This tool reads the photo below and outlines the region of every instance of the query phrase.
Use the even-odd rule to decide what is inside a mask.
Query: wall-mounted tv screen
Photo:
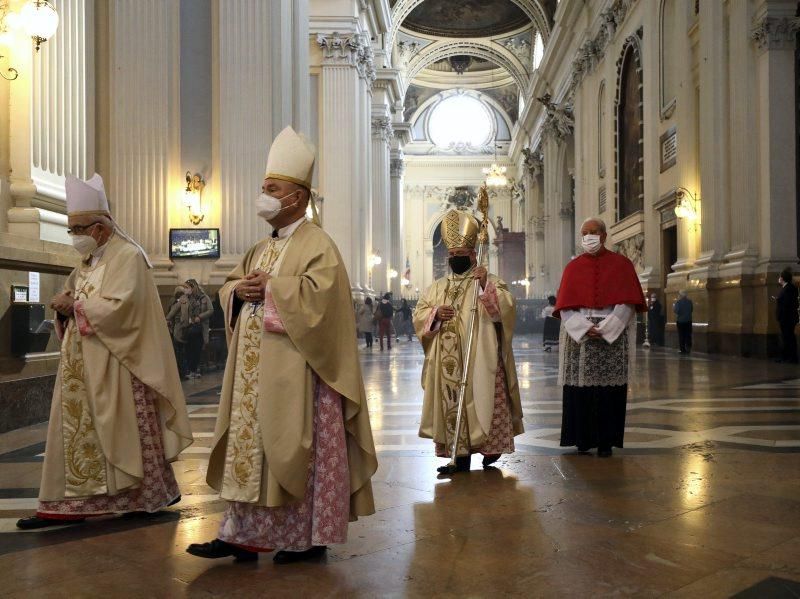
[[[215,259],[220,257],[220,243],[219,228],[203,228],[201,229],[169,229],[170,259],[183,258]]]

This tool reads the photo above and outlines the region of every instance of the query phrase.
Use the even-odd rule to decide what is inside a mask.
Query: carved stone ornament
[[[606,49],[622,26],[626,18],[630,14],[630,10],[637,0],[615,0],[612,4],[601,12],[601,24],[595,36],[586,40],[580,47],[572,63],[572,71],[569,89],[565,97],[569,99],[573,98],[576,90],[586,76],[593,72],[604,58]]]
[[[545,106],[547,114],[543,127],[543,134],[545,137],[552,136],[557,142],[562,143],[573,133],[575,123],[572,104],[565,102],[557,104],[551,101],[551,95],[548,93],[543,96],[536,99]]]
[[[761,51],[794,49],[797,31],[800,30],[800,17],[776,17],[766,16],[755,23],[751,33],[751,37],[756,43],[758,47]]]
[[[373,118],[371,123],[372,127],[372,136],[377,139],[382,139],[389,144],[394,137],[394,131],[392,125],[391,119],[387,117],[381,117],[377,118]]]
[[[522,64],[527,65],[531,59],[531,45],[528,40],[516,37],[502,40],[501,44],[519,59]]]
[[[477,193],[474,188],[465,186],[458,186],[460,187],[450,188],[448,195],[446,197],[446,204],[448,208],[467,209],[471,209],[474,205],[477,198]]]
[[[324,64],[335,65],[356,66],[359,51],[360,43],[358,36],[343,36],[337,32],[328,35],[324,34],[318,34],[317,38],[317,42],[323,54]]]
[[[630,259],[637,268],[642,269],[644,266],[644,249],[645,239],[643,233],[637,233],[637,234],[624,240],[623,240],[615,245],[615,250],[619,253]]]
[[[397,43],[398,56],[401,69],[402,68],[406,68],[414,56],[419,51],[421,44],[416,42],[401,41]]]
[[[405,169],[405,162],[403,158],[390,158],[390,177],[397,178],[402,177],[404,173]]]
[[[367,85],[371,88],[372,84],[377,78],[377,72],[374,63],[374,55],[369,36],[362,34],[359,38],[359,43],[356,60],[356,64],[360,77],[366,81]]]
[[[531,177],[536,178],[543,173],[543,159],[544,161],[543,153],[539,150],[532,150],[528,147],[522,149],[522,153],[524,157],[523,165],[529,173]]]

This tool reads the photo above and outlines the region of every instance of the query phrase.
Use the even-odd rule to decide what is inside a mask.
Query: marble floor
[[[46,425],[38,425],[0,435],[0,595],[7,597],[250,597],[308,596],[399,597],[406,596],[523,597],[654,596],[687,597],[800,597],[800,369],[756,360],[700,355],[684,358],[669,350],[640,351],[630,396],[626,448],[606,460],[558,448],[560,409],[556,354],[543,353],[536,338],[521,338],[515,343],[527,433],[517,438],[517,452],[500,460],[496,469],[437,479],[431,444],[416,437],[421,403],[420,376],[423,355],[416,342],[402,342],[391,353],[374,350],[361,356],[380,466],[374,484],[378,512],[351,525],[348,544],[331,548],[325,562],[275,566],[267,555],[254,565],[202,560],[183,553],[187,543],[214,538],[224,505],[203,481],[214,422],[220,378],[217,373],[185,384],[196,442],[174,466],[184,495],[181,504],[145,519],[103,518],[83,525],[32,532],[15,531],[14,520],[35,510]]]

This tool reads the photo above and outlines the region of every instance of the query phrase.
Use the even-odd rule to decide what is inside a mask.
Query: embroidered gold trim
[[[259,367],[263,326],[263,304],[246,304],[239,316],[246,319],[242,322],[236,350],[237,354],[225,468],[221,497],[228,500],[255,503],[259,500],[264,456],[263,445],[258,417]],[[290,239],[277,240],[272,239],[260,258],[256,269],[271,272]]]
[[[62,436],[64,447],[65,473],[65,497],[82,497],[105,494],[107,490],[106,462],[94,424],[84,378],[84,363],[82,351],[82,341],[74,318],[69,321],[61,349],[61,380]],[[95,269],[82,269],[77,276],[75,300],[84,300],[96,294],[99,289],[105,266]]]

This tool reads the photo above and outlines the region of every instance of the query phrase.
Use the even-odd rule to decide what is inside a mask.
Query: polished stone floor
[[[274,566],[267,555],[256,564],[233,564],[229,560],[207,561],[183,553],[187,543],[214,538],[224,505],[204,483],[204,471],[215,418],[220,376],[213,374],[186,384],[196,442],[175,465],[184,496],[181,504],[145,519],[105,518],[84,525],[33,532],[16,532],[13,521],[35,509],[46,426],[38,425],[0,435],[0,595],[16,597],[227,597],[326,596],[593,597],[597,596],[748,597],[799,597],[800,585],[800,369],[754,360],[698,355],[686,359],[669,350],[640,351],[630,399],[626,448],[607,460],[559,449],[560,400],[556,383],[557,355],[544,353],[535,338],[523,338],[515,342],[527,432],[517,439],[517,453],[503,458],[496,468],[437,480],[431,444],[418,438],[422,354],[417,342],[403,342],[391,352],[363,352],[364,373],[380,464],[374,483],[378,512],[351,525],[348,544],[331,548],[326,563]]]

